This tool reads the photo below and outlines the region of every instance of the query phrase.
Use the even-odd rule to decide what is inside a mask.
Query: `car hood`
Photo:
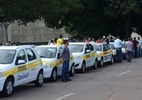
[[[76,56],[81,56],[83,54],[81,53],[73,53],[71,54],[75,57]]]
[[[9,64],[0,64],[0,71],[4,71],[6,69],[11,65]]]

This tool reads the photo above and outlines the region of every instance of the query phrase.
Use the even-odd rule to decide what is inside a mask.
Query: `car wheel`
[[[74,76],[75,72],[75,68],[76,67],[72,66],[70,72],[69,71],[69,76]]]
[[[112,65],[114,62],[114,57],[112,55],[111,59],[110,63],[111,62]]]
[[[41,70],[38,74],[36,81],[35,79],[35,84],[37,87],[41,87],[43,84],[43,78],[44,80],[43,76],[43,72]]]
[[[5,83],[4,86],[3,91],[2,92],[3,96],[8,97],[12,95],[13,91],[13,79],[12,78],[8,78]]]
[[[93,64],[92,69],[97,69],[97,60],[95,60],[94,65]]]
[[[57,72],[55,68],[52,70],[52,73],[50,79],[53,83],[54,82],[57,80]]]
[[[86,69],[85,67],[85,63],[82,63],[82,66],[80,71],[82,72],[80,73],[84,73]]]
[[[104,66],[103,58],[102,58],[99,63],[99,66],[102,67]]]

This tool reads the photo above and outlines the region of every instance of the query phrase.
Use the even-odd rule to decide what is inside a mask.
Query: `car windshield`
[[[56,54],[56,50],[57,52],[56,47],[36,47],[35,49],[41,58],[55,58]]]
[[[73,52],[83,52],[84,45],[82,44],[70,44],[69,47],[70,51]]]
[[[94,45],[95,50],[98,51],[102,51],[102,45]]]
[[[15,56],[16,51],[14,50],[12,50],[0,49],[0,64],[11,64],[12,63]]]

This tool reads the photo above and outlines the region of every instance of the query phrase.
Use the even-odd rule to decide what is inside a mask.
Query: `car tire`
[[[8,97],[12,95],[13,91],[13,84],[14,80],[12,78],[8,78],[5,82],[4,87],[2,93],[3,96]]]
[[[99,62],[99,66],[102,67],[104,66],[103,58],[101,58],[101,60]]]
[[[85,67],[85,63],[82,63],[82,66],[80,70],[81,73],[85,73],[86,68]]]
[[[97,69],[98,63],[97,65],[97,60],[95,60],[94,65],[93,64],[92,69]]]
[[[35,86],[37,87],[41,87],[43,84],[44,79],[43,74],[43,72],[41,71],[39,71],[38,75],[35,81]]]
[[[50,79],[53,83],[54,82],[57,80],[57,72],[55,68],[52,70],[52,73]]]
[[[114,57],[112,55],[110,63],[113,64],[114,64]]]
[[[69,76],[74,76],[75,72],[75,67],[72,65],[71,69],[69,73]]]

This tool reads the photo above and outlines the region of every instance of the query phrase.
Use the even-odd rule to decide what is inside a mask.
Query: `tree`
[[[105,0],[81,0],[82,5],[83,3],[84,9],[82,11],[75,15],[70,14],[66,15],[66,19],[70,21],[68,28],[70,27],[69,31],[67,32],[71,33],[75,31],[79,34],[78,35],[88,36],[97,37],[102,37],[102,36],[107,34],[106,31],[107,30],[105,26],[106,26],[106,22],[103,9],[105,2]]]
[[[141,8],[140,6],[142,2],[141,0],[123,0],[125,1],[121,0],[107,0],[107,4],[105,8],[105,11],[106,15],[112,16],[111,17],[116,19],[117,20],[121,18],[125,23],[125,32],[126,30],[125,34],[126,32],[125,38],[128,38],[130,36],[132,24],[132,18],[133,20],[132,16],[138,13],[141,13]]]
[[[54,27],[58,27],[60,23],[65,24],[61,22],[64,18],[64,15],[68,13],[75,13],[82,9],[82,5],[80,5],[80,1],[78,0],[0,0],[0,22],[14,22],[15,20],[19,23],[26,24],[28,22],[34,22],[35,20],[42,19],[45,21],[48,26]],[[63,25],[62,26],[63,28]]]

